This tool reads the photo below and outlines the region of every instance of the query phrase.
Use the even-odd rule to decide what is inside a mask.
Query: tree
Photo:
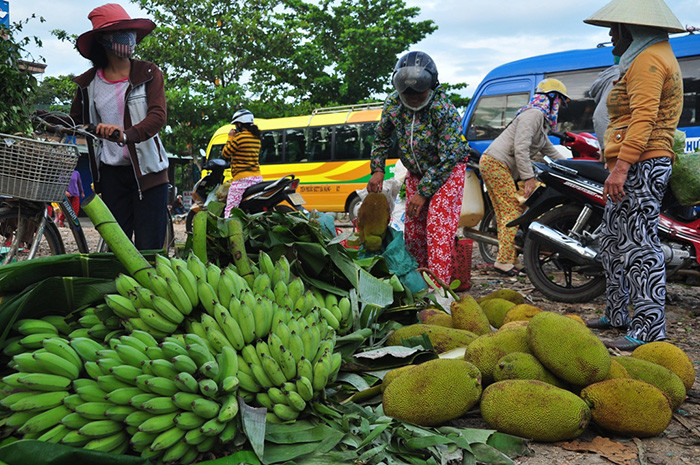
[[[406,7],[404,0],[323,0],[319,3],[308,0],[208,0],[193,2],[189,0],[134,0],[155,19],[158,26],[137,48],[138,55],[157,64],[165,73],[169,123],[173,129],[171,137],[166,138],[167,148],[178,153],[194,153],[204,146],[215,128],[229,120],[236,109],[246,106],[262,117],[275,117],[304,112],[315,106],[357,103],[385,90],[397,55],[436,29],[432,21],[413,21],[420,9]]]
[[[31,104],[45,106],[50,110],[68,110],[77,90],[77,85],[72,81],[73,75],[63,75],[56,77],[45,77],[39,84],[31,100]]]
[[[33,40],[39,48],[43,43],[36,37],[31,38],[27,37],[18,38],[17,36],[29,19],[11,24],[9,29],[0,24],[0,83],[0,103],[0,132],[9,133],[30,133],[32,129],[29,117],[29,100],[37,84],[35,78],[22,62],[25,47]],[[38,19],[43,22],[43,18]],[[35,18],[34,14],[31,18]]]

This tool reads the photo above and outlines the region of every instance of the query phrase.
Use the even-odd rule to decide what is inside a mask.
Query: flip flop
[[[500,274],[511,277],[517,277],[523,275],[522,271],[515,268],[512,268],[508,270],[503,270],[496,267],[493,267],[494,270]]]

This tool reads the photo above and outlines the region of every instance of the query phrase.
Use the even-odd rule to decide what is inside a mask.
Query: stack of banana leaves
[[[317,227],[300,217],[272,214],[223,220],[203,215],[199,220],[207,226],[205,237],[193,235],[181,257],[140,254],[126,238],[102,202],[95,196],[83,206],[115,255],[76,255],[25,262],[0,270],[0,309],[2,361],[0,384],[0,463],[51,465],[71,463],[130,465],[207,463],[212,464],[276,464],[364,463],[369,464],[510,463],[528,450],[524,440],[490,430],[455,427],[418,427],[383,415],[379,372],[397,365],[397,360],[378,360],[371,373],[357,367],[352,354],[379,346],[398,323],[375,317],[402,293],[388,284],[389,276],[375,276],[328,240]],[[435,357],[427,340],[426,350],[413,351],[413,357]]]

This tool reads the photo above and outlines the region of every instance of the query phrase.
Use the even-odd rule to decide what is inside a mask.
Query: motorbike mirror
[[[199,150],[200,156],[205,157],[206,155],[206,151],[205,153],[204,149],[200,148]]]

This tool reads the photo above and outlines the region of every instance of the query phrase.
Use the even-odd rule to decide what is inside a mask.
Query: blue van
[[[596,105],[587,92],[599,73],[614,63],[610,46],[600,46],[592,49],[574,50],[531,57],[502,65],[492,70],[478,86],[462,120],[462,130],[471,147],[481,152],[500,134],[514,117],[518,109],[528,103],[538,83],[545,78],[556,78],[564,83],[572,100],[567,109],[560,110],[557,131],[593,132],[592,115]],[[678,128],[686,133],[686,152],[693,151],[700,146],[700,35],[688,35],[670,38],[670,43],[680,64],[684,87],[684,106]],[[560,143],[553,138],[553,143]]]

